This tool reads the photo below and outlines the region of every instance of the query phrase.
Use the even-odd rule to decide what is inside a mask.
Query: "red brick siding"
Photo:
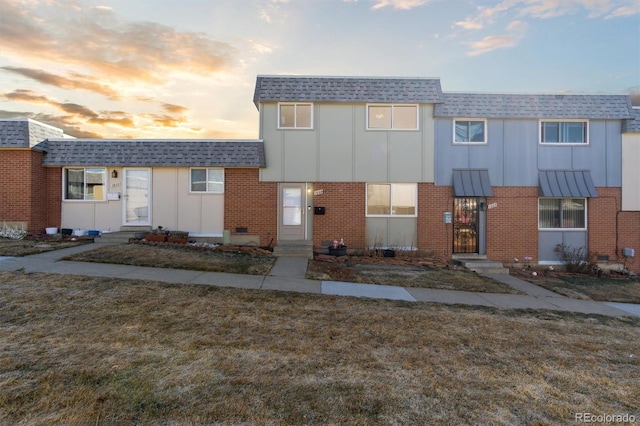
[[[452,251],[452,224],[444,224],[443,214],[446,212],[452,212],[453,206],[453,193],[451,187],[435,186],[430,183],[420,183],[418,186],[418,204],[417,241],[418,249],[433,253],[435,255],[444,258],[450,258]]]
[[[277,241],[277,183],[267,182],[259,182],[259,169],[227,168],[225,174],[224,229],[230,230],[233,235],[237,227],[246,227],[248,234],[260,236],[260,246],[275,245]]]
[[[487,251],[487,257],[492,260],[511,263],[515,257],[521,259],[527,256],[532,257],[532,262],[537,262],[538,254],[538,187],[493,187],[493,197],[487,198],[487,205],[493,207],[486,210],[487,239],[486,243]]]
[[[48,200],[50,196],[47,183],[47,169],[41,165],[42,161],[42,152],[27,150],[2,150],[0,154],[0,168],[3,178],[0,187],[0,220],[7,221],[26,221],[28,231],[41,234],[46,226],[59,226],[60,204],[50,204]],[[49,214],[54,209],[58,213],[50,218]],[[49,220],[54,220],[53,224]]]
[[[315,182],[314,190],[322,190],[323,194],[314,196],[314,206],[325,206],[325,215],[313,215],[313,242],[315,247],[321,247],[325,241],[343,238],[348,248],[361,249],[366,247],[366,225],[365,202],[366,192],[364,183]]]
[[[46,218],[47,226],[61,227],[61,213],[62,191],[62,168],[57,167],[55,168],[46,168],[46,194],[45,196],[47,213]]]

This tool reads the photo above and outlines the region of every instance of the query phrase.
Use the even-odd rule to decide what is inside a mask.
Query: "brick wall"
[[[313,190],[322,190],[323,194],[314,196],[314,206],[325,206],[325,215],[313,215],[313,242],[315,247],[322,247],[324,242],[343,238],[348,248],[359,249],[366,247],[366,229],[365,202],[366,192],[364,183],[315,182]]]
[[[45,197],[46,203],[46,220],[47,226],[54,226],[60,228],[61,226],[61,214],[62,192],[62,167],[53,167],[51,168],[46,168],[46,193]]]
[[[418,220],[417,224],[418,240],[418,248],[432,253],[437,256],[444,258],[449,258],[452,253],[452,235],[453,233],[452,224],[445,224],[443,218],[444,212],[452,212],[453,206],[453,192],[451,187],[445,186],[435,186],[430,183],[420,183],[418,186]]]
[[[538,187],[492,187],[494,196],[487,199],[487,205],[495,205],[486,211],[487,231],[487,257],[492,260],[511,263],[515,257],[521,259],[526,256],[532,257],[532,262],[537,262],[538,254]]]
[[[269,182],[259,182],[259,169],[227,168],[225,174],[224,229],[229,230],[234,234],[237,227],[247,227],[247,234],[260,236],[260,246],[275,245],[277,241],[277,183]]]

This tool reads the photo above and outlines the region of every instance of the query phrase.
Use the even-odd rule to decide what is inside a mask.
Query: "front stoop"
[[[118,232],[101,233],[102,235],[94,240],[94,241],[98,243],[117,244],[121,244],[128,243],[130,238],[135,238],[136,234],[141,232],[127,231],[120,231]]]
[[[458,265],[465,267],[465,268],[480,274],[509,274],[509,269],[504,267],[504,265],[500,262],[488,260],[486,256],[480,255],[461,256],[457,255],[452,258],[453,262]]]
[[[273,251],[273,255],[277,257],[297,257],[311,259],[313,258],[313,242],[304,240],[287,241],[279,240]]]

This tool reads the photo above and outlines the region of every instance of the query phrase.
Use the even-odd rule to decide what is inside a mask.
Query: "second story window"
[[[313,109],[311,103],[279,103],[278,118],[278,128],[286,128],[309,129],[313,128]]]
[[[454,122],[454,143],[487,143],[486,134],[486,120],[476,120],[456,119]]]
[[[551,144],[588,144],[588,121],[540,121],[540,143]]]
[[[367,129],[372,130],[418,130],[418,105],[374,104],[367,105]]]

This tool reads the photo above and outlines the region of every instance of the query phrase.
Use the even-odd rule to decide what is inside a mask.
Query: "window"
[[[540,121],[540,143],[551,143],[584,144],[588,143],[588,121]]]
[[[288,103],[286,104],[279,104],[279,109],[278,128],[293,128],[312,129],[312,115],[313,111],[312,104],[308,103]]]
[[[374,130],[418,130],[418,105],[367,105],[367,129]]]
[[[191,168],[190,183],[191,192],[218,193],[224,193],[224,169],[218,168]]]
[[[586,199],[580,198],[574,199],[539,198],[539,229],[586,229]]]
[[[486,120],[454,120],[454,143],[487,143],[486,134]]]
[[[106,168],[66,168],[64,171],[64,200],[83,200],[87,201],[104,200],[106,193],[105,189],[106,177]]]
[[[407,184],[401,183],[396,184],[367,184],[367,216],[416,216],[417,185],[411,183]]]

